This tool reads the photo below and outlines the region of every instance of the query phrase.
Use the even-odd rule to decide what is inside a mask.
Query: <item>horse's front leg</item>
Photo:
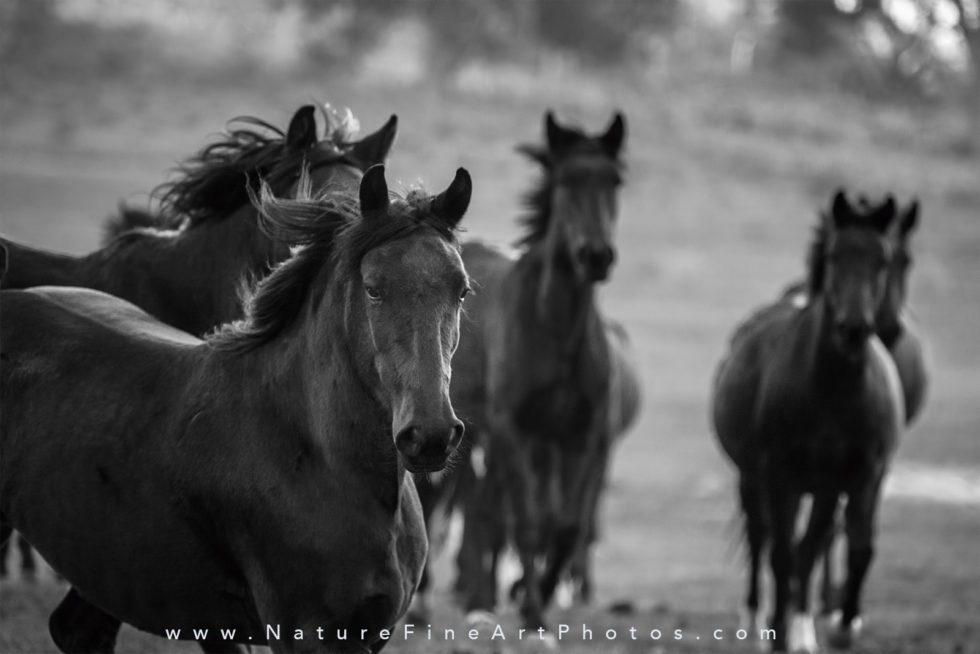
[[[870,479],[849,496],[845,514],[845,525],[847,540],[847,577],[845,583],[841,610],[839,614],[835,614],[830,636],[831,643],[837,648],[849,648],[861,630],[862,624],[860,605],[860,598],[863,585],[874,555],[874,541],[876,526],[876,516],[883,474]]]
[[[503,509],[504,499],[492,478],[488,476],[476,481],[472,495],[467,498],[464,513],[465,517],[460,548],[457,558],[457,587],[466,598],[466,609],[474,621],[482,619],[481,614],[493,613],[496,606],[497,589],[495,556],[500,547],[501,536],[500,513]]]
[[[121,622],[85,600],[74,588],[70,588],[67,594],[49,618],[49,632],[58,649],[67,654],[110,654],[114,652],[116,640],[121,626]]]
[[[813,617],[809,605],[810,583],[815,563],[821,552],[826,552],[833,536],[834,524],[839,495],[835,492],[823,492],[814,495],[813,503],[806,533],[798,545],[795,563],[797,587],[795,599],[796,610],[790,630],[789,643],[790,651],[816,652],[818,648]]]
[[[562,472],[559,520],[555,530],[542,582],[542,599],[545,605],[550,602],[560,577],[579,551],[588,562],[588,549],[591,543],[587,540],[590,528],[594,530],[598,500],[602,490],[609,458],[610,443],[603,435],[593,432],[590,449],[572,453],[562,452]]]
[[[513,518],[513,538],[523,571],[524,590],[520,610],[523,626],[532,630],[543,626],[543,606],[537,560],[541,548],[542,522],[542,513],[539,506],[541,500],[536,491],[537,474],[534,468],[534,458],[533,444],[530,439],[509,436],[520,432],[510,431],[506,442],[500,442],[494,454],[503,465],[503,469],[506,473],[508,502]]]

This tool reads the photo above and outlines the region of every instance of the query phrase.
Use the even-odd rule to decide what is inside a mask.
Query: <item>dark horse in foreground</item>
[[[385,160],[396,136],[397,120],[394,116],[377,132],[357,141],[351,141],[346,126],[324,108],[325,131],[319,139],[313,104],[297,109],[285,132],[257,118],[240,118],[239,126],[186,162],[178,179],[162,187],[164,212],[161,216],[126,209],[110,226],[108,244],[87,256],[74,256],[41,250],[0,238],[8,253],[8,269],[0,283],[0,288],[15,289],[44,285],[79,286],[100,290],[130,301],[169,325],[199,336],[242,315],[239,292],[244,277],[262,278],[274,264],[287,257],[289,244],[262,229],[255,206],[248,199],[260,180],[265,178],[278,195],[291,193],[305,164],[315,189],[354,190],[364,170]],[[0,524],[0,560],[5,564],[8,545],[13,537],[8,524]],[[23,571],[32,576],[35,567],[29,546],[20,538]]]
[[[883,480],[897,444],[905,417],[902,390],[894,362],[875,333],[875,318],[887,288],[887,275],[894,247],[888,232],[896,213],[892,199],[873,209],[856,209],[838,192],[829,216],[824,217],[811,250],[808,286],[810,301],[801,309],[786,301],[759,311],[737,330],[715,377],[712,411],[714,426],[721,445],[739,470],[739,491],[749,549],[749,578],[746,608],[753,624],[759,607],[759,569],[765,544],[770,543],[775,595],[771,624],[776,651],[816,651],[817,645],[808,599],[814,562],[830,542],[839,498],[846,497],[847,572],[840,623],[831,637],[837,645],[849,645],[860,626],[860,594],[873,557],[877,510]],[[809,524],[801,542],[794,543],[794,527],[803,494],[813,495]]]
[[[594,532],[598,499],[614,439],[630,424],[638,408],[638,385],[625,333],[602,317],[596,303],[596,286],[608,277],[615,258],[613,239],[622,169],[620,154],[625,136],[624,119],[618,114],[605,133],[594,136],[560,125],[549,112],[545,121],[547,146],[522,149],[544,167],[544,180],[532,194],[522,253],[516,258],[478,242],[463,245],[463,258],[477,288],[464,316],[460,349],[455,358],[452,397],[471,435],[467,440],[485,452],[485,475],[471,468],[456,473],[469,476],[461,500],[465,516],[459,575],[468,611],[491,612],[496,605],[496,559],[508,539],[515,543],[524,571],[521,616],[526,627],[542,627],[544,610],[560,578]]]
[[[3,419],[0,435],[0,510],[107,620],[123,621],[155,634],[177,629],[188,640],[194,628],[207,628],[212,651],[230,643],[269,644],[274,651],[376,651],[384,644],[377,631],[392,626],[405,611],[421,575],[427,545],[420,505],[410,473],[441,469],[463,435],[449,399],[450,360],[458,341],[460,307],[469,284],[453,233],[472,194],[469,176],[461,169],[447,191],[433,198],[419,192],[391,201],[381,166],[369,170],[360,184],[360,211],[350,199],[308,198],[305,178],[297,200],[276,199],[266,186],[259,204],[268,228],[285,242],[302,246],[258,285],[244,318],[203,341],[161,323],[126,301],[92,290],[49,287],[0,293]],[[52,620],[52,636],[63,651],[112,651],[105,624]],[[269,637],[267,625],[279,626],[282,638]],[[217,629],[235,630],[222,638]]]

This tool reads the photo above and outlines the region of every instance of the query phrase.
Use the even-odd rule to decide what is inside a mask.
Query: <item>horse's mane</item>
[[[296,199],[278,198],[268,184],[262,184],[259,197],[252,200],[259,211],[264,229],[277,240],[295,247],[292,254],[266,277],[243,291],[244,318],[223,326],[206,340],[217,349],[242,351],[252,349],[270,341],[294,322],[312,288],[326,283],[322,271],[347,276],[354,274],[367,252],[388,242],[405,237],[426,227],[432,227],[447,241],[456,243],[455,230],[432,212],[432,198],[421,189],[414,189],[404,197],[391,192],[391,201],[385,217],[362,219],[356,196],[325,190],[314,196],[311,192],[309,177],[304,173],[300,181]],[[318,293],[314,302],[324,294]]]
[[[554,174],[556,157],[545,149],[535,146],[522,146],[517,149],[544,167],[544,173],[530,190],[523,196],[523,202],[526,212],[518,219],[525,232],[514,244],[519,247],[529,246],[542,240],[548,232],[552,215],[551,197],[555,182]],[[582,133],[582,140],[572,149],[561,154],[562,159],[578,155],[599,155],[609,158],[612,165],[619,169],[623,167],[621,160],[610,157],[603,148],[598,138],[587,137]]]
[[[806,260],[807,270],[807,278],[806,287],[808,296],[812,298],[822,294],[824,281],[826,273],[826,255],[827,243],[829,236],[826,224],[831,219],[822,211],[819,215],[817,224],[813,229],[813,236],[808,248]]]
[[[350,135],[350,120],[329,121],[331,114],[323,111],[328,120],[325,135],[316,148],[307,150],[288,148],[283,130],[259,118],[247,116],[232,119],[228,125],[242,125],[238,128],[226,130],[219,140],[206,146],[178,166],[178,178],[157,187],[151,194],[161,199],[160,227],[176,227],[186,220],[192,226],[202,222],[226,217],[245,204],[259,191],[260,182],[265,181],[277,192],[282,192],[282,184],[295,179],[305,161],[312,166],[343,160]],[[330,147],[320,147],[326,142]]]

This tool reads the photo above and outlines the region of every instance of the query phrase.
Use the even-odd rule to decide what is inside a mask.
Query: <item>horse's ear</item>
[[[606,132],[600,138],[601,145],[607,154],[613,158],[617,158],[622,147],[625,137],[625,120],[622,112],[617,112]]]
[[[388,188],[385,178],[385,166],[380,164],[368,169],[360,182],[359,195],[362,216],[372,215],[385,212],[389,204],[389,195]]]
[[[552,152],[560,152],[568,149],[583,137],[581,133],[575,130],[564,127],[557,122],[552,111],[548,110],[545,116],[545,127],[548,150]]]
[[[305,105],[296,111],[289,124],[285,139],[287,149],[294,152],[304,151],[314,146],[318,142],[315,115],[316,108],[312,105]]]
[[[899,227],[901,237],[904,238],[916,228],[918,224],[920,206],[918,199],[913,199],[910,205],[901,216]]]
[[[352,144],[348,154],[363,172],[377,164],[384,164],[397,136],[398,121],[397,116],[393,114],[383,126],[377,131]]]
[[[455,228],[467,210],[470,203],[472,192],[472,183],[471,176],[465,168],[458,168],[454,180],[444,192],[435,197],[432,203],[432,211],[451,227]]]
[[[889,194],[883,203],[868,214],[868,219],[876,230],[882,233],[887,232],[889,227],[894,219],[896,211],[896,206],[894,198]]]
[[[849,202],[843,189],[838,189],[834,196],[831,206],[831,216],[834,225],[839,227],[853,220],[854,216],[854,212]]]

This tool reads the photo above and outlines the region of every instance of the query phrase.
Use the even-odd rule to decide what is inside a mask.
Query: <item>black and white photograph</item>
[[[980,654],[980,0],[1,0],[0,5],[0,654],[370,654],[660,654],[729,653]]]

